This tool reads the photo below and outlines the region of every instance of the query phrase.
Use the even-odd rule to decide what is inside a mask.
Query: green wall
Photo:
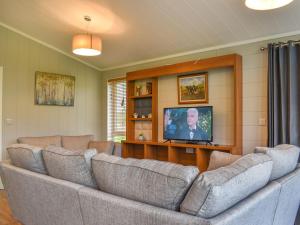
[[[62,134],[66,135],[89,134],[94,134],[97,139],[101,139],[102,135],[101,122],[102,112],[104,108],[101,102],[102,96],[101,89],[102,81],[100,72],[58,52],[42,45],[21,35],[0,26],[0,66],[4,66],[3,95],[3,143],[4,147],[14,143],[19,136],[36,136]],[[35,71],[42,71],[55,73],[72,75],[76,77],[75,92],[75,107],[50,106],[38,106],[34,104],[34,91]]]

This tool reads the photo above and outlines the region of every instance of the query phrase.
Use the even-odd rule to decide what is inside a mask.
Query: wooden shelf
[[[202,145],[192,144],[163,142],[147,141],[130,140],[122,142],[123,149],[122,156],[125,158],[130,157],[137,158],[141,158],[152,159],[171,162],[186,165],[193,165],[198,167],[201,172],[206,171],[208,166],[211,152],[215,150],[219,151],[228,152],[232,152],[234,146],[226,145],[215,146],[211,145]],[[186,151],[188,147],[192,151],[190,152]]]
[[[148,125],[152,125],[146,127],[149,129],[147,134],[147,138],[157,142],[158,124],[158,114],[157,110],[158,96],[158,90],[157,92],[158,85],[158,81],[157,77],[152,79],[149,79],[137,81],[133,80],[134,81],[127,81],[127,97],[126,128],[126,140],[135,140],[136,136],[137,136],[136,132],[140,132],[136,126],[136,122],[140,121],[140,122],[144,121]],[[136,82],[146,83],[151,83],[152,94],[146,94],[138,96],[135,95],[136,91]],[[144,115],[146,116],[151,113],[153,117],[149,118],[133,118],[134,113],[137,113],[139,115]]]
[[[161,142],[149,141],[127,140],[122,142],[124,144],[140,144],[153,145],[166,146],[186,148],[198,148],[212,150],[217,150],[230,152],[234,147],[235,146],[229,145],[216,145],[218,146],[212,145],[207,145],[189,144],[177,142]]]
[[[152,94],[147,95],[135,96],[130,96],[129,99],[137,99],[148,98],[152,98]]]
[[[231,154],[242,155],[242,139],[243,135],[242,122],[242,95],[243,91],[242,78],[242,57],[237,54],[229,54],[231,55],[220,56],[201,60],[185,62],[153,68],[130,72],[128,72],[126,77],[127,91],[126,136],[127,141],[123,142],[123,157],[144,158],[160,160],[183,164],[184,165],[196,165],[202,173],[207,169],[211,152],[214,150],[233,153]],[[229,68],[233,69],[234,93],[233,99],[234,103],[234,120],[232,125],[234,130],[233,141],[233,146],[222,146],[198,145],[179,143],[164,143],[158,142],[158,130],[162,129],[158,124],[158,116],[161,112],[161,109],[158,109],[158,80],[160,77],[171,76],[182,74],[193,73],[197,71],[205,71],[219,68]],[[135,141],[136,136],[136,125],[135,121],[150,121],[152,132],[151,141]],[[152,94],[148,95],[135,96],[135,83],[144,81],[152,83]],[[141,115],[147,115],[152,112],[152,118],[131,118],[134,113]]]
[[[152,121],[152,118],[129,118],[130,121]]]
[[[232,125],[234,134],[233,137],[233,145],[232,154],[242,155],[242,139],[243,135],[242,118],[243,114],[242,111],[243,107],[242,102],[243,87],[242,82],[242,57],[237,54],[231,54],[229,55],[219,56],[206,59],[202,59],[195,61],[182,62],[171,65],[167,65],[158,67],[145,69],[137,71],[128,72],[126,76],[127,86],[127,96],[129,96],[127,103],[128,112],[127,115],[127,140],[134,140],[135,136],[134,131],[134,122],[129,120],[128,117],[132,116],[135,111],[134,108],[135,104],[139,100],[131,99],[129,98],[135,94],[135,82],[138,81],[152,79],[152,98],[150,98],[152,102],[152,140],[158,141],[158,129],[162,129],[158,125],[158,113],[161,113],[161,109],[158,109],[158,79],[162,77],[193,73],[197,71],[204,71],[222,68],[231,68],[233,72],[232,74],[234,83],[234,97],[233,95],[234,108],[233,112],[234,120]],[[140,98],[141,96],[136,96]]]

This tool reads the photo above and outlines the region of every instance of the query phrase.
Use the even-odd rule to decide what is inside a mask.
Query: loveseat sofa
[[[120,145],[111,141],[95,141],[93,135],[68,136],[56,135],[54,136],[29,137],[20,137],[17,139],[17,143],[20,144],[26,144],[32,146],[43,148],[49,145],[51,145],[59,147],[63,147],[67,149],[78,150],[84,150],[93,148],[97,150],[99,154],[100,153],[104,152],[108,154],[112,154],[120,156],[121,154],[121,149]]]
[[[293,146],[282,146],[276,149],[258,149],[256,153],[247,155],[228,165],[199,174],[197,167],[186,166],[165,162],[150,160],[124,159],[103,153],[91,155],[89,151],[91,174],[86,174],[88,166],[84,167],[85,172],[72,177],[74,182],[70,182],[68,173],[60,174],[61,168],[54,168],[56,173],[52,173],[54,165],[63,166],[67,170],[85,162],[89,165],[86,155],[72,154],[66,150],[51,148],[37,152],[22,158],[30,157],[35,160],[40,160],[37,155],[42,154],[47,170],[47,174],[42,174],[18,167],[10,163],[1,163],[0,169],[11,208],[15,217],[25,225],[191,225],[293,225],[296,215],[300,200],[300,169],[295,158],[299,156],[299,150]],[[87,176],[95,181],[95,186],[85,186],[83,177]],[[28,159],[25,163],[32,162]]]

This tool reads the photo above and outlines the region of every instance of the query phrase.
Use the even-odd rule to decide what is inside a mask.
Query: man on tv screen
[[[187,122],[186,126],[179,130],[178,133],[178,137],[179,139],[192,140],[209,140],[209,138],[206,132],[205,132],[198,126],[199,114],[197,109],[195,108],[189,108],[187,111],[187,117],[186,122]]]

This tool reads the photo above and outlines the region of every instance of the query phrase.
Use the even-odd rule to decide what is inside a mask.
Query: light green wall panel
[[[15,142],[18,137],[23,136],[36,136],[62,134],[65,135],[90,134],[94,134],[97,139],[102,139],[101,121],[103,106],[101,102],[102,98],[102,81],[100,72],[64,55],[0,26],[0,66],[4,66],[3,97],[3,145],[7,146]],[[75,91],[75,107],[50,106],[39,106],[34,104],[34,91],[35,71],[42,71],[63,74],[68,74],[76,77]],[[11,124],[7,123],[6,119],[11,119]]]

